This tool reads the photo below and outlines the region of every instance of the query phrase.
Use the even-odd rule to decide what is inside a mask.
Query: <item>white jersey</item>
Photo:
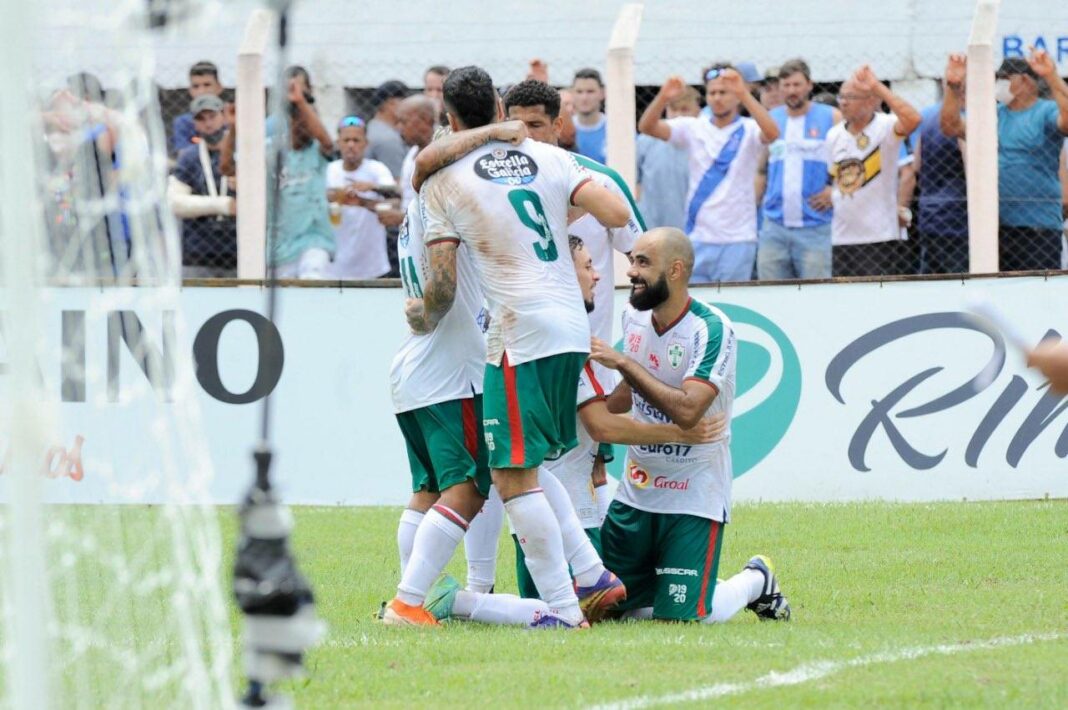
[[[698,380],[714,385],[719,392],[704,415],[725,413],[729,425],[735,392],[737,344],[731,322],[723,312],[701,301],[692,298],[687,308],[678,319],[661,330],[652,319],[652,311],[639,311],[628,305],[623,312],[623,345],[625,354],[638,362],[658,380],[680,390],[685,380]],[[728,435],[717,442],[702,445],[662,444],[628,447],[628,457],[622,482],[617,491],[616,499],[632,507],[651,512],[687,514],[729,523],[733,474]],[[671,419],[634,390],[632,412],[635,420],[648,423],[670,423]]]
[[[827,132],[827,142],[834,181],[832,195],[834,209],[832,221],[832,244],[837,245],[865,244],[907,239],[907,233],[900,227],[898,219],[898,185],[900,145],[903,139],[893,130],[898,119],[892,114],[877,112],[860,134],[854,135],[847,130],[845,122],[837,124]]]
[[[618,196],[628,205],[630,213],[627,225],[617,228],[606,228],[591,215],[585,214],[569,226],[568,233],[582,239],[593,261],[594,267],[601,277],[595,288],[594,298],[595,308],[589,315],[592,335],[612,343],[614,296],[614,264],[613,249],[624,254],[629,253],[637,240],[646,229],[645,222],[629,189],[616,171],[584,156],[576,155],[575,158],[581,166],[587,169],[593,179]]]
[[[564,485],[583,528],[593,528],[601,526],[601,516],[592,484],[591,473],[599,445],[597,441],[593,440],[579,419],[577,426],[578,445],[557,459],[543,462],[542,466],[550,472]],[[588,361],[578,377],[577,411],[594,402],[606,400],[606,392]]]
[[[402,164],[400,188],[401,192],[401,209],[406,210],[417,195],[412,183],[415,171],[415,160],[419,150],[418,146],[412,146],[405,156]]]
[[[386,274],[391,270],[387,252],[385,227],[380,223],[375,212],[364,207],[344,204],[341,208],[341,222],[333,228],[336,241],[336,251],[333,261],[328,270],[328,277],[340,279],[374,279]],[[394,185],[394,179],[387,166],[379,161],[364,159],[354,171],[345,171],[342,160],[333,161],[326,168],[326,185],[328,189],[341,189],[354,182],[367,182],[378,185]],[[369,199],[380,197],[375,192],[360,192],[360,196]]]
[[[455,300],[452,307],[431,333],[424,335],[409,334],[394,358],[389,374],[395,413],[400,413],[442,402],[471,397],[482,392],[485,356],[485,342],[479,322],[482,305],[482,296],[467,247],[462,246],[456,251],[457,277]],[[410,204],[398,238],[398,258],[405,295],[410,298],[422,298],[429,274],[424,228],[418,198]]]
[[[575,274],[567,239],[567,212],[573,195],[591,177],[566,150],[527,139],[518,146],[493,141],[428,178],[421,191],[427,245],[450,239],[467,247],[475,265],[491,313],[486,360],[496,366],[506,354],[510,366],[566,352],[589,352],[590,328]]]
[[[760,128],[752,118],[740,117],[726,127],[716,127],[709,118],[679,117],[665,121],[671,130],[669,143],[688,151],[690,176],[686,200],[687,231],[693,242],[721,244],[757,241],[755,177],[763,146]]]

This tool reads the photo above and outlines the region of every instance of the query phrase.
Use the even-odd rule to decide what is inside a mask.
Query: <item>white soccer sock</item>
[[[703,619],[701,623],[721,623],[726,622],[761,595],[764,585],[764,576],[756,570],[745,569],[727,580],[718,582],[714,590],[711,613]]]
[[[412,509],[405,509],[402,513],[398,524],[397,535],[397,542],[400,558],[400,571],[402,577],[411,556],[415,537],[418,527],[425,514]]]
[[[565,487],[552,473],[542,467],[538,469],[538,481],[543,489],[560,527],[565,557],[571,567],[576,583],[585,588],[594,585],[605,570],[603,563],[581,525]]]
[[[599,512],[599,516],[602,524],[607,515],[609,507],[613,499],[609,494],[609,488],[607,483],[594,488],[594,492]]]
[[[491,594],[475,593],[461,590],[457,592],[452,611],[454,617],[490,624],[528,626],[536,621],[540,617],[551,613],[547,604],[539,599],[525,599],[509,594]]]
[[[412,605],[421,605],[430,587],[447,565],[464,534],[468,525],[467,521],[453,510],[441,504],[435,504],[422,520],[416,533],[411,556],[398,586],[397,598],[404,603]]]
[[[541,597],[555,613],[568,623],[577,624],[583,619],[568,571],[562,543],[560,527],[552,508],[541,488],[534,488],[504,502],[504,507],[515,530],[526,559],[527,568]]]
[[[472,592],[489,592],[494,586],[499,539],[504,518],[504,508],[495,486],[492,486],[488,497],[479,513],[474,517],[464,538],[465,551],[467,562],[467,577],[466,590]]]

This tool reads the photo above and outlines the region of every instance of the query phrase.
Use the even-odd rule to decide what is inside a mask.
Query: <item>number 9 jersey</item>
[[[455,300],[452,307],[431,333],[424,335],[409,334],[393,360],[390,373],[391,390],[395,412],[400,413],[448,401],[469,398],[483,391],[485,340],[478,318],[482,309],[482,296],[467,247],[461,247],[456,256],[457,279]],[[429,276],[429,267],[424,242],[424,228],[417,199],[412,199],[398,234],[398,260],[406,298],[421,298]]]
[[[421,190],[427,246],[448,240],[467,246],[489,306],[491,321],[487,345],[487,362],[500,365],[505,352],[512,367],[560,353],[589,353],[590,329],[568,247],[567,212],[574,195],[591,177],[566,150],[527,139],[518,146],[493,141],[430,177]]]

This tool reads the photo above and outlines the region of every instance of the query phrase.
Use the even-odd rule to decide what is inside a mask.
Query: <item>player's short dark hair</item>
[[[596,81],[601,88],[605,87],[600,74],[595,68],[582,68],[575,72],[572,84],[580,79],[592,79]]]
[[[561,104],[560,96],[558,91],[544,82],[532,79],[527,79],[513,86],[504,97],[504,103],[506,113],[512,106],[523,107],[532,107],[543,106],[545,111],[549,118],[554,120],[559,116]]]
[[[584,247],[584,241],[578,236],[569,234],[568,237],[569,248],[571,252],[573,252],[579,249]]]
[[[476,128],[492,123],[497,115],[497,97],[491,77],[485,70],[476,66],[466,66],[450,71],[443,84],[443,99],[447,112],[452,114],[466,128]]]
[[[433,65],[424,72],[424,76],[427,74],[435,74],[440,76],[445,77],[450,73],[450,69],[446,66],[442,65]]]
[[[807,81],[811,81],[811,71],[809,65],[802,58],[796,58],[786,62],[779,68],[778,77],[780,80],[784,79],[796,73],[801,73]]]
[[[195,76],[211,76],[218,82],[218,70],[216,65],[209,61],[199,61],[192,65],[189,71],[189,77],[191,78]]]

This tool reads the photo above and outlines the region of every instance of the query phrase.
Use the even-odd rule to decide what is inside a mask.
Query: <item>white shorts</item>
[[[313,247],[302,252],[299,258],[282,264],[278,264],[275,268],[275,278],[280,279],[327,279],[327,272],[330,262],[330,254],[322,248]]]

